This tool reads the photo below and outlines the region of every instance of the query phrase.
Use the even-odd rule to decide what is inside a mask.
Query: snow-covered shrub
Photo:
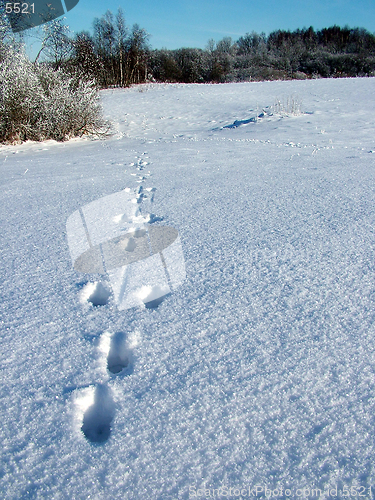
[[[97,90],[94,82],[86,82],[70,76],[59,70],[54,72],[50,67],[44,65],[31,63],[23,52],[16,52],[10,48],[0,63],[0,142],[21,142],[29,139],[39,141],[49,139],[53,139],[61,141],[86,134],[98,135],[108,133],[109,125],[102,119]]]

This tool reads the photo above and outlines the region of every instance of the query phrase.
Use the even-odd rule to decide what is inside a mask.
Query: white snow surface
[[[279,498],[300,498],[296,489],[321,488],[320,498],[330,498],[328,488],[338,488],[337,498],[344,498],[344,487],[352,487],[372,498],[369,488],[375,483],[375,101],[375,79],[348,79],[206,85],[149,84],[126,89],[105,90],[100,93],[105,113],[115,124],[116,134],[108,140],[33,143],[0,147],[1,249],[0,351],[1,355],[0,497],[4,499],[133,499],[248,498],[245,488],[259,486],[257,498],[266,498],[265,488],[291,490],[290,496],[280,492]],[[142,222],[172,226],[179,231],[186,267],[186,280],[158,305],[118,311],[106,275],[80,274],[73,269],[66,232],[67,217],[86,204],[126,189],[137,190]],[[302,101],[302,115],[272,115],[272,104],[296,94]],[[143,290],[142,299],[153,297],[153,287]]]

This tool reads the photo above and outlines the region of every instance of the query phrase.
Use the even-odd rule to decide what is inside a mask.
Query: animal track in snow
[[[93,401],[91,405],[87,407],[84,413],[81,429],[86,439],[92,443],[102,444],[109,439],[111,431],[111,424],[114,417],[115,407],[109,387],[100,384],[95,388]]]
[[[137,224],[146,224],[144,223],[152,224],[152,223],[164,220],[164,218],[156,215],[151,211],[151,207],[154,200],[156,188],[152,187],[144,188],[142,185],[145,180],[151,175],[150,172],[146,173],[143,173],[145,166],[149,164],[148,160],[147,151],[136,157],[136,162],[130,163],[130,166],[135,167],[141,174],[131,173],[131,176],[138,177],[136,181],[134,181],[141,185],[135,190],[135,196],[132,201],[134,204],[138,205],[138,210],[133,218],[133,222]]]
[[[81,293],[81,300],[84,302],[90,302],[94,307],[99,306],[107,304],[110,296],[110,291],[104,286],[102,282],[96,282],[92,283],[88,283],[83,289]]]
[[[150,224],[152,224],[159,221],[163,221],[164,219],[164,217],[162,216],[158,216],[152,213],[150,213],[149,215],[148,213],[148,218],[147,222]]]
[[[109,350],[107,356],[107,370],[113,374],[118,374],[126,370],[127,375],[131,373],[133,366],[133,352],[132,343],[123,332],[117,332],[111,337],[109,345]]]
[[[142,186],[139,186],[138,190],[137,191],[136,201],[138,204],[142,203],[143,199],[148,197],[145,194]]]
[[[138,228],[131,232],[132,236],[135,238],[141,238],[145,236],[146,235],[146,231],[147,230]]]
[[[152,205],[154,200],[156,189],[155,187],[150,187],[143,190],[143,186],[139,186],[138,190],[136,192],[136,196],[132,201],[138,205],[139,205],[139,209],[137,213],[137,217],[134,218],[134,222],[141,222],[151,224],[155,222],[162,221],[165,217],[158,216],[151,212]],[[150,213],[145,213],[142,216],[141,213],[145,207]],[[138,220],[140,216],[144,220]]]
[[[143,186],[140,186],[136,189],[125,188],[124,192],[131,193],[130,196],[135,196],[129,200],[129,205],[133,205],[133,208],[128,207],[125,213],[116,214],[113,218],[113,222],[117,224],[124,224],[125,226],[124,230],[129,231],[129,224],[133,224],[137,226],[142,226],[145,224],[151,224],[158,221],[161,221],[165,218],[158,216],[151,212],[152,205],[154,200],[156,189],[155,187],[151,187],[143,189]],[[140,232],[138,236],[135,233],[135,237],[143,236]]]
[[[137,160],[137,168],[140,172],[141,171],[145,168],[145,166],[149,164],[150,163],[144,160],[148,159],[148,157],[146,156],[144,156],[148,153],[146,152],[141,155],[145,158],[144,159],[140,158]]]
[[[130,239],[122,240],[121,239],[120,244],[125,251],[129,252],[133,252],[137,246],[136,243],[135,239],[132,237],[128,238]]]
[[[147,309],[154,309],[158,307],[170,294],[170,289],[168,285],[162,286],[164,285],[155,285],[153,286],[145,286],[141,287],[137,293],[138,297],[142,300],[144,304]]]
[[[130,375],[133,371],[134,359],[134,350],[139,342],[139,333],[137,330],[129,334],[119,331],[113,334],[107,331],[101,336],[99,348],[102,353],[103,367],[106,370],[115,375],[120,374]]]
[[[142,171],[149,163],[150,162],[146,161],[148,159],[147,153],[148,152],[144,152],[140,157],[137,156],[136,158],[136,162],[132,162],[128,165],[131,166],[136,166],[137,170]]]
[[[153,309],[159,306],[175,287],[179,286],[185,277],[185,269],[177,231],[171,227],[161,228],[149,225],[164,219],[151,212],[156,190],[154,187],[145,188],[141,185],[148,175],[138,175],[138,189],[125,188],[122,192],[111,195],[99,200],[79,209],[68,219],[67,230],[73,265],[80,272],[98,272],[107,276],[111,283],[115,301],[120,310],[140,305],[148,309]],[[84,397],[80,398],[79,427],[88,442],[94,444],[103,444],[109,439],[115,412],[115,406],[110,389],[107,384],[98,384],[95,388],[91,387]],[[113,375],[129,375],[133,372],[134,358],[134,347],[138,344],[137,333],[128,336],[122,332],[117,332],[112,335],[108,332],[101,336],[101,349],[103,353],[100,363],[103,370]],[[81,300],[96,306],[108,304],[110,293],[105,282],[98,281],[86,284],[81,291]],[[148,163],[145,159],[138,158],[137,168],[140,172]],[[103,218],[103,211],[109,214]]]
[[[136,197],[137,203],[141,203],[144,199],[149,199],[151,204],[152,202],[153,204],[155,195],[156,189],[155,187],[151,187],[147,188],[144,190],[142,186],[139,186]]]

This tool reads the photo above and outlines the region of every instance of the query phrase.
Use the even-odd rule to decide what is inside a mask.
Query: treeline
[[[216,43],[211,39],[205,49],[156,50],[150,53],[150,73],[158,81],[199,82],[217,82],[283,79],[297,79],[317,77],[338,77],[375,76],[375,36],[363,29],[350,29],[335,26],[315,32],[312,27],[292,32],[279,30],[268,35],[255,33],[247,34],[234,43],[231,38],[227,37]]]
[[[375,76],[375,35],[362,28],[352,28],[335,26],[316,31],[312,27],[290,31],[278,30],[268,34],[248,33],[234,42],[229,36],[219,41],[209,40],[205,49],[187,48],[172,50],[151,48],[148,33],[136,24],[130,30],[126,25],[123,13],[120,8],[115,15],[108,11],[101,17],[94,20],[92,33],[85,31],[72,35],[60,19],[44,25],[41,47],[36,59],[48,61],[54,70],[61,69],[89,80],[95,80],[100,88],[115,86],[123,87],[148,81],[193,83],[218,82],[326,77]]]
[[[122,86],[149,81],[198,83],[217,82],[325,77],[375,76],[375,35],[364,29],[335,26],[316,31],[312,27],[290,31],[277,30],[269,34],[248,33],[234,42],[229,36],[217,42],[210,40],[205,49],[183,48],[175,50],[159,49],[152,49],[149,43],[149,35],[136,24],[129,30],[126,26],[121,8],[115,16],[109,11],[99,19],[94,20],[93,33],[81,32],[69,40],[70,54],[62,60],[55,60],[55,66],[62,64],[67,67],[78,69],[89,78],[95,78],[100,87]],[[66,49],[68,41],[63,44]]]
[[[92,33],[82,32],[73,35],[60,18],[39,27],[40,49],[32,62],[26,57],[22,34],[13,34],[4,11],[4,1],[0,0],[0,142],[7,143],[49,139],[62,140],[87,134],[101,136],[110,134],[110,125],[103,120],[98,100],[98,88],[121,87],[150,81],[195,83],[327,77],[375,76],[375,36],[364,29],[335,26],[317,31],[311,28],[293,31],[275,31],[269,34],[248,33],[236,41],[226,37],[219,41],[210,40],[205,49],[187,48],[172,50],[151,48],[148,33],[137,25],[129,29],[120,8],[115,16],[109,11],[100,18],[94,20]]]
[[[123,14],[120,8],[115,17],[109,10],[103,17],[94,19],[93,28],[93,35],[87,32],[80,32],[70,41],[71,51],[70,58],[60,62],[70,71],[79,71],[90,79],[94,78],[103,89],[112,86],[118,86],[122,87],[144,82],[149,78],[149,61],[151,50],[149,43],[149,35],[137,23],[129,30],[125,23]]]

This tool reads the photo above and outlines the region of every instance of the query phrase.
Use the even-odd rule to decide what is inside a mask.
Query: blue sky
[[[210,37],[218,41],[225,36],[231,36],[234,41],[247,32],[255,31],[268,33],[277,29],[294,29],[312,26],[318,29],[336,24],[342,26],[363,27],[371,32],[375,32],[375,0],[158,0],[119,0],[80,0],[78,5],[66,14],[66,22],[72,31],[91,30],[93,19],[104,14],[107,9],[115,13],[120,5],[124,12],[127,25],[137,23],[151,35],[150,42],[153,48],[205,47]]]

